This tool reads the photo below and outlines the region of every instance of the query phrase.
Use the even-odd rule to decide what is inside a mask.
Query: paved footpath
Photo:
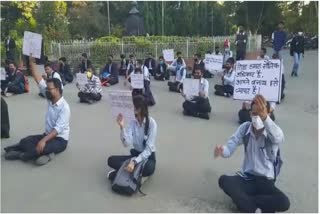
[[[105,99],[99,103],[92,105],[80,104],[77,97],[77,90],[74,83],[65,87],[64,95],[71,108],[71,136],[67,150],[46,166],[38,167],[18,161],[10,162],[1,157],[1,212],[8,212],[237,212],[231,200],[218,188],[218,179],[221,174],[231,174],[240,168],[243,158],[243,148],[239,148],[231,159],[213,159],[213,145],[224,143],[237,127],[237,112],[241,106],[241,102],[213,95],[213,85],[220,81],[216,78],[210,80],[210,99],[213,109],[210,121],[182,116],[182,106],[183,99],[179,94],[169,93],[166,82],[152,82],[152,89],[157,102],[156,106],[151,108],[151,115],[158,122],[157,151],[157,161],[156,174],[141,188],[148,196],[123,197],[112,193],[106,178],[107,167],[106,162],[107,157],[114,154],[124,154],[128,152],[120,143],[118,126],[112,118],[109,105]],[[289,197],[291,201],[290,212],[318,212],[318,206],[318,51],[307,51],[300,70],[302,75],[298,78],[290,77],[292,59],[286,50],[284,61],[287,84],[285,101],[276,108],[276,121],[284,130],[286,143],[281,147],[284,164],[277,184]],[[47,103],[37,95],[37,87],[31,79],[31,93],[7,98],[11,124],[11,138],[2,140],[1,148],[18,142],[21,138],[31,134],[38,134],[43,132],[46,107]],[[111,89],[123,88],[123,84],[110,88],[104,88],[104,93]]]

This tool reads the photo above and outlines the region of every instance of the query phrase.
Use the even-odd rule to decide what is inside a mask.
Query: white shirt
[[[122,142],[125,147],[129,146],[133,146],[133,148],[139,152],[141,152],[140,155],[133,159],[138,163],[143,160],[147,160],[152,153],[156,151],[155,143],[156,139],[157,131],[157,125],[155,121],[152,117],[149,117],[149,129],[148,133],[146,137],[146,145],[144,148],[143,142],[145,138],[144,130],[146,121],[145,118],[141,126],[137,120],[133,120],[129,122],[128,126],[122,129],[120,133],[120,138]]]
[[[205,94],[205,98],[208,98],[209,90],[209,84],[208,80],[204,79],[206,78],[201,78],[200,81],[199,88],[199,92],[201,92]],[[195,97],[192,96],[187,96],[186,94],[186,99],[190,101]]]
[[[146,66],[142,65],[141,68],[142,72],[144,76],[144,80],[150,81],[150,74],[148,68]],[[134,71],[130,73],[130,78],[131,76],[131,75],[135,73]]]
[[[224,79],[223,84],[226,85],[230,85],[234,87],[235,77],[235,71],[233,71],[232,67],[229,72],[224,75]]]
[[[50,76],[50,78],[56,78],[60,80],[61,84],[62,91],[64,88],[62,82],[62,80],[59,73],[57,72],[52,72]],[[53,73],[53,77],[52,75]]]
[[[186,70],[183,66],[179,71],[177,71],[176,75],[176,79],[174,79],[178,82],[183,83],[183,81],[186,77]]]
[[[62,97],[54,104],[53,105],[51,101],[48,101],[48,109],[46,114],[45,125],[45,133],[48,134],[54,129],[58,132],[57,137],[60,137],[68,141],[69,139],[70,126],[69,125],[71,114],[69,105],[63,97]],[[39,82],[39,86],[40,90],[45,90],[47,87],[46,83],[43,79]]]
[[[262,59],[267,60],[269,60],[271,58],[267,55],[264,55],[264,58],[260,57],[262,56],[257,56],[258,61],[259,60],[264,60]]]

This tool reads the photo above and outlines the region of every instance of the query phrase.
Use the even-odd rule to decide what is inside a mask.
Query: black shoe
[[[294,72],[292,70],[291,75],[292,78],[294,76]]]
[[[116,170],[112,170],[108,172],[107,176],[108,180],[113,181],[115,179],[117,172]]]
[[[298,74],[297,73],[293,74],[296,76],[294,77],[298,77]]]
[[[20,160],[22,155],[23,155],[23,153],[18,151],[10,151],[5,154],[5,159],[8,160]]]
[[[285,98],[285,94],[282,94],[281,96],[281,100],[283,100]]]
[[[210,118],[208,113],[198,113],[198,117],[200,118],[209,120]]]

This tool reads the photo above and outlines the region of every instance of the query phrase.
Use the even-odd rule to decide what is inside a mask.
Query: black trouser
[[[72,83],[74,77],[73,76],[71,72],[70,73],[66,73],[63,75],[66,82]]]
[[[251,122],[250,110],[246,109],[241,109],[238,113],[239,119],[239,123],[241,124],[245,122]],[[271,112],[270,115],[269,115],[272,120],[275,121],[275,117],[273,112]]]
[[[119,72],[120,77],[121,76],[125,76],[126,74],[126,70],[128,69],[124,68],[126,69],[120,69]]]
[[[283,212],[289,209],[290,203],[288,197],[275,186],[273,180],[269,180],[264,177],[259,177],[255,176],[253,180],[247,181],[238,175],[232,176],[228,176],[224,175],[219,178],[219,185],[222,190],[231,198],[241,213],[242,212],[247,212],[251,213],[255,212],[259,208],[263,212],[273,213],[274,212]]]
[[[236,58],[237,62],[239,60],[244,60],[246,55],[246,50],[240,49],[241,50],[237,50],[236,53]]]
[[[6,102],[1,96],[1,138],[8,138],[11,136],[9,135],[10,129],[10,123],[9,118],[8,107]]]
[[[220,96],[224,96],[225,93],[232,95],[233,95],[234,87],[230,85],[215,85],[215,87],[214,87],[216,91],[215,92],[216,95]]]
[[[80,101],[87,102],[90,100],[93,101],[100,101],[102,96],[101,95],[100,93],[94,94],[96,93],[90,93],[80,92],[79,91],[78,96],[80,99]]]
[[[150,74],[153,76],[155,76],[155,70],[151,69],[148,69]]]
[[[110,156],[108,159],[108,166],[116,170],[119,170],[123,163],[124,162],[129,159],[133,157],[136,157],[141,153],[133,149],[130,150],[131,155],[126,155]],[[154,172],[155,170],[156,162],[155,153],[153,152],[150,156],[143,169],[142,174],[143,177],[151,176]]]
[[[55,154],[62,152],[66,149],[68,141],[67,141],[60,137],[57,137],[47,142],[41,155],[39,155],[36,149],[36,147],[41,139],[46,135],[43,134],[41,135],[37,135],[29,136],[25,138],[21,139],[19,143],[15,145],[7,147],[4,149],[6,152],[13,151],[18,151],[24,153],[23,158],[25,160],[33,160],[37,158],[42,155],[47,155],[53,153],[57,153]]]
[[[180,93],[180,90],[184,89],[183,88],[183,84],[180,85],[178,89],[178,84],[179,86],[180,82],[175,81],[177,82],[168,82],[169,90],[171,91]]]
[[[183,108],[186,113],[187,114],[192,115],[196,115],[199,113],[207,113],[211,112],[211,108],[210,103],[208,98],[203,98],[197,97],[197,99],[193,102],[186,100],[183,104]]]
[[[155,80],[159,80],[164,81],[165,77],[165,73],[156,73],[154,77]]]
[[[21,88],[21,85],[16,85],[10,84],[9,83],[7,92],[15,94],[21,94],[25,92],[22,86]]]
[[[153,95],[150,88],[150,81],[144,80],[144,91],[143,93],[143,89],[133,89],[132,92],[132,97],[136,96],[137,95],[142,95],[144,96],[148,106],[152,106],[156,104],[155,100],[154,99]]]

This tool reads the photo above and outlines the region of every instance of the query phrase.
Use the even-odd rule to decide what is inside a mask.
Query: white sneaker
[[[113,169],[111,170],[107,173],[107,177],[110,181],[110,174],[116,171],[116,170]]]
[[[257,208],[255,212],[256,213],[262,213],[261,209],[259,208]]]

